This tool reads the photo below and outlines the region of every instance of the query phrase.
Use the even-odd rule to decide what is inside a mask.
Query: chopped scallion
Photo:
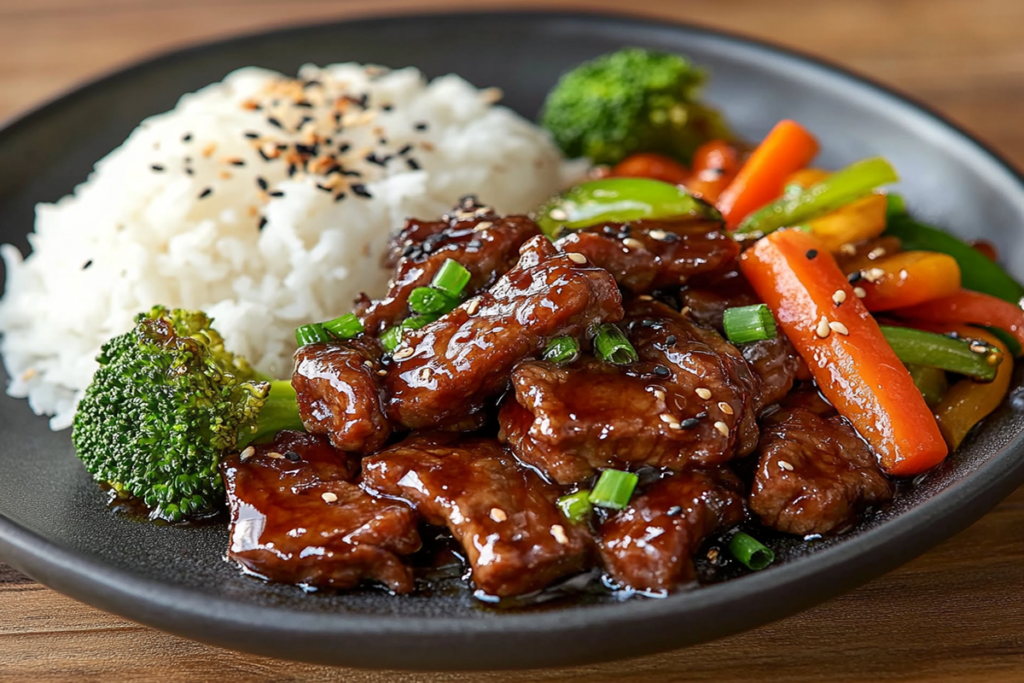
[[[384,350],[389,354],[394,352],[401,342],[402,338],[402,325],[397,325],[385,331],[380,337],[380,342]]]
[[[415,313],[424,314],[446,313],[454,309],[459,304],[459,298],[452,295],[446,291],[435,287],[418,287],[411,292],[408,299],[409,308]]]
[[[442,290],[455,297],[459,297],[471,278],[471,274],[466,268],[456,261],[452,259],[447,259],[435,275],[431,283],[432,287]]]
[[[777,334],[776,324],[771,312],[766,304],[727,308],[724,313],[723,326],[728,340],[734,344],[739,344],[775,338]]]
[[[616,364],[627,364],[638,360],[638,355],[629,341],[618,327],[613,324],[603,324],[598,327],[593,343],[596,355],[602,360]]]
[[[591,503],[589,499],[590,491],[582,490],[577,492],[560,497],[557,501],[557,505],[567,519],[573,522],[579,522],[591,513],[592,507]]]
[[[632,473],[611,469],[606,469],[601,474],[595,486],[588,496],[589,502],[593,505],[613,509],[622,509],[627,506],[638,481],[638,476]]]
[[[302,346],[330,341],[331,337],[321,323],[314,323],[298,327],[295,331],[295,335],[297,343],[300,347]]]
[[[755,571],[763,570],[771,564],[775,558],[773,551],[753,537],[743,532],[737,532],[730,541],[728,548],[735,559],[745,566]]]
[[[554,363],[560,363],[571,362],[577,357],[580,348],[578,342],[575,338],[567,336],[563,336],[554,339],[549,342],[546,347],[543,356],[544,360]]]
[[[419,329],[432,322],[436,321],[441,316],[438,314],[430,314],[426,315],[420,315],[412,316],[404,320],[401,324],[402,330],[414,330]]]
[[[336,337],[343,339],[348,339],[356,336],[360,334],[364,331],[364,326],[354,313],[348,313],[335,319],[321,323],[323,327]]]

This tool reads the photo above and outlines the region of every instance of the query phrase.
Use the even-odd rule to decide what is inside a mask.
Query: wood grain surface
[[[339,680],[363,682],[446,681],[691,681],[740,682],[889,681],[1024,682],[1024,492],[1023,488],[966,531],[908,565],[845,596],[775,624],[706,645],[645,658],[590,667],[495,674],[425,674],[357,671],[289,663],[211,648],[143,627],[72,601],[0,564],[0,681],[116,681],[185,680],[280,681]],[[558,7],[621,11],[696,22],[750,34],[819,54],[906,91],[946,113],[998,149],[1019,167],[1024,167],[1024,3],[1020,0],[654,0],[628,4],[617,0],[576,0],[558,3]],[[441,8],[551,7],[544,2],[365,0],[0,0],[0,121],[88,79],[154,53],[239,32],[351,16]]]

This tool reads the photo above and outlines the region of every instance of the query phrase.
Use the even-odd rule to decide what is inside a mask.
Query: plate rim
[[[663,621],[683,613],[705,613],[758,596],[768,601],[759,619],[736,618],[745,631],[794,613],[882,575],[970,525],[1024,481],[1024,430],[975,470],[912,509],[850,539],[766,571],[658,600],[643,600],[547,612],[513,613],[482,619],[303,612],[236,601],[148,579],[69,549],[0,513],[0,558],[47,586],[99,608],[166,631],[219,646],[289,659],[288,646],[295,636],[352,637],[359,641],[391,635],[417,639],[422,645],[393,662],[372,662],[352,651],[340,657],[304,651],[298,660],[382,668],[418,668],[438,659],[426,651],[457,635],[486,648],[510,637],[529,638],[555,631],[564,634],[589,632],[597,621],[620,624]],[[304,23],[243,33],[166,50],[112,69],[0,122],[0,145],[34,120],[121,79],[133,77],[165,62],[250,41],[345,26],[424,20],[499,19],[505,17],[538,22],[562,20],[666,30],[702,36],[763,51],[883,97],[887,103],[931,120],[953,138],[979,151],[1007,175],[1024,202],[1024,175],[996,150],[924,102],[830,60],[772,42],[706,25],[611,12],[526,9],[493,11],[392,12],[319,23]],[[652,641],[650,645],[623,652],[611,647],[595,652],[566,651],[562,656],[534,657],[529,666],[571,665],[639,655],[710,640],[742,629],[726,624],[699,634]],[[465,669],[521,668],[522,653],[511,653],[482,665],[470,661]],[[811,578],[821,583],[833,578],[828,588],[801,592],[795,589]],[[247,639],[267,632],[277,636],[247,647]],[[211,627],[198,633],[181,622]]]

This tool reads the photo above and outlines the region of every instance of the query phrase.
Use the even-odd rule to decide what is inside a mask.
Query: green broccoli
[[[222,454],[286,428],[302,429],[295,392],[289,381],[263,381],[244,359],[226,350],[221,336],[210,326],[212,321],[204,312],[158,307],[137,316],[134,329],[105,343],[98,358],[99,368],[78,406],[71,435],[79,457],[96,480],[106,482],[119,493],[138,497],[152,510],[151,517],[174,521],[215,510],[224,500],[224,487],[217,467]]]
[[[571,157],[587,157],[595,163],[614,164],[631,154],[639,152],[659,152],[688,163],[697,146],[711,139],[732,139],[720,114],[712,108],[698,102],[698,95],[706,74],[682,56],[637,48],[627,48],[582,64],[564,74],[547,97],[541,115],[541,124],[550,131],[565,154]]]

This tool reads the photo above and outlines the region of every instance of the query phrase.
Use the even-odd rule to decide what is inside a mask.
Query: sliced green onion
[[[430,323],[435,321],[440,318],[440,314],[432,314],[428,315],[418,315],[409,317],[401,323],[402,330],[414,330],[419,329]]]
[[[348,313],[335,319],[321,323],[323,327],[335,336],[342,339],[348,339],[356,336],[364,332],[364,326],[354,313]]]
[[[907,368],[915,385],[919,390],[928,405],[933,408],[941,402],[948,388],[946,372],[938,368],[919,365],[908,364]]]
[[[995,378],[997,369],[1003,359],[1001,350],[983,341],[955,338],[940,334],[902,327],[880,326],[884,336],[900,360],[906,364],[931,367],[968,376],[977,381],[990,382]]]
[[[459,298],[450,294],[446,291],[433,287],[418,287],[411,292],[408,299],[408,303],[411,310],[416,313],[423,314],[446,313],[454,309],[459,303]]]
[[[295,331],[296,340],[299,346],[302,346],[330,341],[331,337],[321,323],[314,323],[298,327]]]
[[[466,268],[456,261],[452,259],[447,259],[435,275],[431,283],[432,287],[442,290],[455,297],[459,297],[471,278],[471,274]]]
[[[723,324],[724,330],[729,341],[734,344],[741,344],[775,338],[777,334],[776,323],[772,314],[767,305],[763,304],[727,308],[724,312]]]
[[[638,476],[632,473],[611,469],[606,469],[601,474],[595,486],[588,496],[589,502],[593,505],[613,509],[622,509],[627,506],[638,481]]]
[[[401,342],[402,338],[402,325],[397,325],[390,328],[381,335],[379,340],[384,350],[389,354],[394,352]]]
[[[567,519],[573,522],[579,522],[590,514],[592,509],[591,503],[589,499],[590,492],[586,490],[582,490],[577,492],[560,497],[557,501],[557,505]]]
[[[767,234],[779,228],[796,225],[836,209],[869,193],[880,186],[898,181],[898,176],[889,162],[880,156],[856,162],[796,195],[784,196],[760,209],[744,219],[735,232],[741,234]]]
[[[593,343],[595,353],[601,360],[617,364],[627,364],[638,360],[638,355],[629,341],[618,327],[613,324],[603,324],[598,327]]]
[[[728,548],[735,559],[745,566],[755,571],[763,570],[771,564],[775,558],[773,551],[753,537],[743,532],[737,532],[730,541]]]
[[[559,363],[570,362],[576,358],[579,352],[580,347],[578,342],[575,338],[567,336],[563,336],[554,339],[549,342],[544,350],[543,359],[553,363]]]

